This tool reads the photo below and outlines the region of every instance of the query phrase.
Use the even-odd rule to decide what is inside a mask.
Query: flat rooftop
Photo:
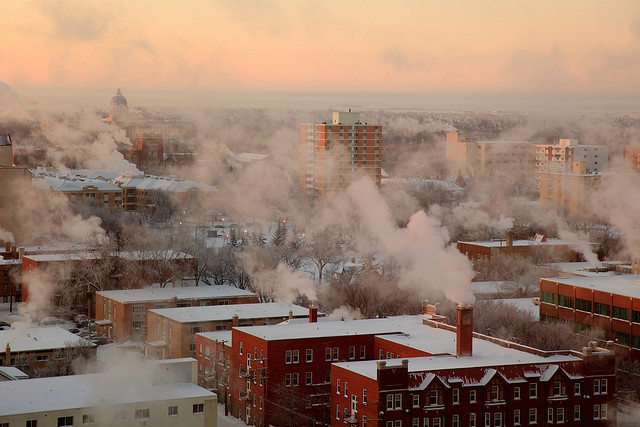
[[[307,308],[295,305],[288,305],[277,303],[256,303],[254,304],[242,304],[176,308],[157,309],[149,310],[150,312],[174,321],[182,323],[219,321],[231,320],[234,315],[237,315],[240,320],[245,319],[280,318],[288,318],[290,310],[294,317],[308,317],[309,311]]]
[[[45,327],[37,327],[22,329],[18,329],[0,330],[0,353],[4,355],[7,342],[9,341],[11,352],[14,353],[29,351],[49,350],[66,348],[69,345],[83,345],[94,346],[92,343],[58,326],[47,326]]]
[[[546,278],[546,280],[578,287],[588,289],[634,298],[640,298],[640,275],[618,275],[614,276],[594,277]]]
[[[547,239],[546,241],[542,242],[534,240],[513,240],[513,246],[521,247],[528,246],[569,246],[569,243],[563,240],[559,239]],[[506,240],[502,240],[482,241],[459,241],[458,243],[480,246],[489,247],[506,247]]]
[[[174,298],[181,300],[194,300],[212,298],[233,298],[254,297],[258,295],[248,291],[225,285],[202,286],[163,288],[150,288],[126,290],[102,291],[95,293],[97,294],[124,303],[138,303],[168,301]]]
[[[175,383],[152,385],[140,383],[134,379],[120,387],[114,387],[114,380],[105,374],[88,374],[0,382],[0,416],[4,416],[94,407],[105,405],[115,405],[155,401],[174,400],[198,398],[211,398],[214,394],[192,383]]]
[[[170,250],[164,250],[162,251],[137,251],[112,253],[112,255],[123,259],[139,261],[167,260],[186,259],[191,259],[195,257],[186,253]],[[72,261],[76,261],[96,259],[101,259],[102,254],[94,251],[85,251],[83,252],[64,253],[44,254],[26,255],[23,257],[38,262],[49,262]]]
[[[567,262],[565,263],[551,263],[546,265],[545,267],[551,270],[587,277],[592,277],[615,276],[617,272],[613,271],[604,271],[603,263],[599,262],[597,265],[587,262]],[[601,268],[599,272],[585,270],[585,268],[593,268],[595,267]]]
[[[224,341],[226,346],[232,346],[232,331],[228,330],[229,331],[225,331],[205,332],[195,334],[200,335],[208,339],[216,341],[223,342]]]

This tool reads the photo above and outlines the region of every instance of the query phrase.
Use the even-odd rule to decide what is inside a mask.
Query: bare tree
[[[344,254],[342,248],[342,241],[340,233],[337,229],[332,229],[326,228],[314,234],[308,253],[309,258],[316,267],[318,272],[318,283],[323,284],[323,273],[325,268],[329,265],[336,264],[344,260]]]

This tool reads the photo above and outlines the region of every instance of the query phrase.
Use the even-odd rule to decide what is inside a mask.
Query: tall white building
[[[603,172],[608,166],[608,146],[584,145],[579,145],[578,140],[572,139],[560,139],[557,144],[536,145],[535,152],[535,161],[536,183],[539,189],[540,183],[540,177],[542,173],[571,173],[573,162],[578,162],[585,163],[586,167],[586,173],[591,174],[597,174]]]

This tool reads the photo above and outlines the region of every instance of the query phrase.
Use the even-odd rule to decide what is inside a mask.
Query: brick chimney
[[[292,310],[289,311],[288,319],[290,322],[293,318],[293,314]]]
[[[513,232],[512,230],[508,230],[506,233],[506,246],[508,247],[512,247],[513,245]]]
[[[316,323],[317,321],[317,311],[318,311],[317,307],[311,306],[309,308],[309,323]]]
[[[10,344],[7,342],[5,350],[5,366],[11,366],[11,351]]]
[[[464,306],[460,303],[457,307],[457,325],[456,348],[456,352],[457,356],[472,356],[473,327],[473,308],[470,306]]]
[[[232,317],[232,327],[238,327],[239,325],[239,318],[237,314],[234,314]]]
[[[11,252],[11,243],[9,242],[5,242],[5,252]]]

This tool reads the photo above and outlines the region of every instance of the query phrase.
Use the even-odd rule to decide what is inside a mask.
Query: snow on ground
[[[224,404],[220,403],[218,405],[218,427],[223,427],[244,426],[248,426],[243,421],[233,417],[231,415],[227,416],[223,415],[225,414]]]

